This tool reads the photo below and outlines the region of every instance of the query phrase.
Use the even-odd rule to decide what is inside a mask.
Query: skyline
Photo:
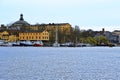
[[[114,30],[120,30],[120,1],[118,0],[105,0],[107,1],[101,0],[83,0],[85,1],[79,0],[65,0],[67,1],[61,0],[43,0],[45,1],[39,0],[30,0],[32,1],[27,0],[23,1],[25,0],[1,0],[0,3],[1,11],[0,20],[0,24],[4,24],[6,25],[10,23],[12,23],[18,20],[19,20],[19,16],[22,12],[23,13],[25,21],[32,24],[40,23],[47,23],[45,24],[52,23],[70,23],[72,26],[73,28],[76,24],[77,25],[81,28],[79,29],[87,29],[100,30],[103,28],[105,28],[105,30],[113,31]]]

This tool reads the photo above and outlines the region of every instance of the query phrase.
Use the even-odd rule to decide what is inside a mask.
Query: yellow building
[[[4,40],[4,42],[8,42],[9,38],[9,33],[6,31],[4,31],[0,33],[0,36],[1,40]]]
[[[55,32],[56,26],[60,32],[63,32],[69,34],[71,33],[71,29],[72,29],[71,25],[68,23],[61,23],[57,24],[53,23],[51,24],[47,24],[46,29],[49,30],[54,30]]]
[[[28,30],[42,30],[46,29],[48,31],[55,31],[56,27],[57,27],[60,32],[64,32],[65,33],[70,34],[71,32],[72,27],[71,26],[69,23],[51,23],[53,24],[49,23],[51,24],[41,24],[31,25],[26,28]]]
[[[38,31],[34,31],[24,32],[20,32],[19,35],[19,40],[22,41],[28,40],[33,41],[41,40],[44,41],[48,41],[49,39],[49,35],[48,30],[47,32],[46,30],[42,32]]]
[[[3,40],[5,42],[13,42],[19,39],[15,36],[17,35],[10,34],[9,31],[1,31],[0,34],[0,40]]]
[[[19,39],[20,38],[15,35],[9,35],[9,40],[7,41],[11,42],[15,42],[19,40]]]
[[[27,26],[26,28],[28,32],[32,30],[34,31],[41,30],[47,30],[49,33],[49,40],[50,42],[54,42],[55,41],[55,37],[56,29],[57,27],[58,31],[59,42],[63,43],[63,42],[67,42],[71,40],[71,37],[70,37],[72,34],[72,28],[70,24],[68,23],[50,23],[48,24],[39,24]],[[63,40],[64,38],[64,41]]]

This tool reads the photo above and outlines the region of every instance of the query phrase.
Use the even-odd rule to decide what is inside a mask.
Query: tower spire
[[[20,14],[20,21],[24,21],[23,14]]]

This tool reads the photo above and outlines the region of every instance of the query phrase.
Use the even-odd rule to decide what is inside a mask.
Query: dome
[[[24,21],[23,14],[21,14],[20,17],[20,19],[11,25],[15,26],[19,26],[17,25],[22,26],[29,26],[30,24],[28,22]]]
[[[15,21],[17,22],[13,23],[14,27],[16,25],[21,25],[28,26],[31,25],[27,22],[25,21]]]

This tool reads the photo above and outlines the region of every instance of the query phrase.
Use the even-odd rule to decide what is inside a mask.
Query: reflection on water
[[[76,48],[49,48],[45,47],[45,48],[40,47],[36,48],[28,47],[20,47],[22,48],[16,47],[1,47],[0,50],[0,80],[120,80],[120,48],[116,47],[112,48],[107,47],[103,47],[81,48],[82,47]]]

